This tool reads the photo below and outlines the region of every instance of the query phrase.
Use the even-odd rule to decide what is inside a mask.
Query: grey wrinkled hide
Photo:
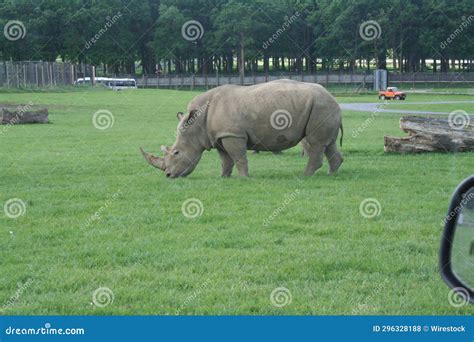
[[[322,165],[324,154],[329,161],[330,173],[336,172],[343,160],[336,143],[339,130],[342,126],[341,109],[332,95],[320,85],[289,80],[279,80],[252,86],[224,85],[208,91],[194,98],[188,105],[188,115],[177,115],[180,119],[176,143],[171,147],[165,149],[165,157],[160,159],[160,169],[164,169],[167,176],[173,178],[190,174],[196,166],[204,150],[218,149],[222,164],[222,176],[230,176],[235,164],[241,176],[248,176],[246,150],[265,151],[280,151],[296,146],[304,137],[304,150],[309,158],[304,174],[311,175]]]

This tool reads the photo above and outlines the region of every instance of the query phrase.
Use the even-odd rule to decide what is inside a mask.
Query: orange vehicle
[[[387,90],[383,91],[379,91],[379,99],[390,100],[388,99],[399,100],[405,100],[406,96],[405,92],[399,91],[397,87],[387,87]]]

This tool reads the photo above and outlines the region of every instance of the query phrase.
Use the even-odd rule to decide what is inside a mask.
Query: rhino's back
[[[270,82],[247,87],[230,85],[215,88],[207,95],[202,97],[200,101],[205,99],[210,100],[210,106],[208,112],[208,134],[216,141],[220,138],[228,136],[235,136],[248,139],[249,147],[261,150],[282,150],[296,145],[304,136],[310,116],[338,105],[334,98],[320,85],[287,80],[278,80]]]

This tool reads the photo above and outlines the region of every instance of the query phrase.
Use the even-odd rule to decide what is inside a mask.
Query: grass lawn
[[[473,306],[451,307],[448,301],[449,288],[441,281],[437,268],[439,243],[445,215],[453,189],[474,170],[474,153],[450,154],[388,155],[383,153],[383,135],[404,135],[398,128],[399,114],[380,114],[365,125],[372,113],[344,112],[344,162],[337,176],[327,176],[327,162],[314,177],[301,178],[306,160],[299,156],[300,146],[276,155],[265,153],[249,155],[250,179],[241,179],[235,175],[229,179],[220,179],[220,162],[216,150],[205,153],[195,172],[185,179],[171,180],[145,162],[137,148],[142,145],[148,151],[158,153],[160,144],[173,144],[176,124],[176,111],[183,111],[197,92],[152,89],[132,91],[16,92],[0,92],[0,103],[30,103],[48,106],[51,124],[7,126],[0,127],[1,161],[0,204],[17,197],[26,203],[26,213],[13,219],[0,211],[0,313],[7,314],[249,314],[299,315],[314,314],[474,314]],[[113,126],[105,130],[96,129],[92,122],[93,113],[101,109],[110,111],[114,118]],[[202,216],[187,219],[182,212],[183,201],[197,198],[203,205]],[[282,307],[273,306],[269,296],[277,287],[286,287],[291,295],[291,303]],[[379,215],[372,218],[362,216],[358,207],[369,197],[381,204]],[[93,292],[107,286],[114,301],[103,307],[93,304]],[[473,99],[469,96],[411,95],[412,101]],[[376,95],[339,97],[340,102],[377,102]],[[363,125],[367,127],[357,134],[350,134]]]

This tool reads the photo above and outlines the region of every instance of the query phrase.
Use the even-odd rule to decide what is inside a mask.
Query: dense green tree
[[[20,22],[20,36],[13,39],[6,34],[0,35],[0,60],[32,60],[53,61],[58,59],[95,65],[105,73],[123,74],[141,72],[153,75],[157,64],[167,73],[232,73],[283,72],[310,73],[331,70],[366,70],[372,68],[392,68],[397,71],[426,71],[473,70],[474,44],[474,14],[472,10],[472,0],[393,0],[388,3],[381,3],[376,0],[213,0],[40,0],[0,0],[0,25],[7,33],[9,25]],[[361,26],[373,22],[378,32],[369,40],[361,36]],[[186,37],[187,31],[182,31],[192,23],[198,37]]]

